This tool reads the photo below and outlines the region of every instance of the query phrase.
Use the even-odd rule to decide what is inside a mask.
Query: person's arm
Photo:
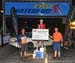
[[[53,36],[49,35],[50,38],[53,39]]]
[[[53,39],[53,36],[51,36],[49,37]]]
[[[63,37],[61,33],[60,34],[61,42],[63,42]]]
[[[61,42],[61,46],[63,46],[63,37],[61,33],[60,34]]]

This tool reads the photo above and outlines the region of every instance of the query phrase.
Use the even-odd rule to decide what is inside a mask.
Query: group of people
[[[59,31],[57,26],[56,28],[55,26],[54,31],[55,31],[52,36],[50,35],[49,37],[53,39],[53,50],[54,52],[53,57],[54,59],[59,58],[60,60],[60,54],[61,56],[60,52],[61,48],[61,41],[63,40],[62,35]],[[21,47],[21,53],[20,54],[21,58],[22,58],[26,57],[26,53],[27,49],[26,40],[25,30],[24,27],[21,31],[21,33],[18,37],[18,42]],[[45,29],[46,27],[47,26],[43,23],[43,19],[40,19],[40,22],[37,26],[38,29]]]

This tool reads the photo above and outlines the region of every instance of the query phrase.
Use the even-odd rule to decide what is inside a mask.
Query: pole
[[[44,61],[44,63],[48,63],[48,56],[47,53]]]
[[[3,16],[2,20],[3,18],[2,23],[3,31],[3,35],[7,34],[6,33],[6,26],[5,15],[5,2],[6,1],[2,0],[2,8],[3,12]]]
[[[3,9],[2,18],[2,47],[4,42],[3,38],[6,33],[6,26],[5,15],[5,2],[6,1],[2,0],[2,11]]]

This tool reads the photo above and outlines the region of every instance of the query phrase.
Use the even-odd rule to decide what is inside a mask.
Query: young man
[[[26,57],[26,53],[27,47],[26,42],[25,29],[23,29],[22,28],[21,33],[18,37],[18,42],[21,47],[21,53],[20,54],[21,58],[22,58]]]
[[[45,29],[46,27],[47,26],[43,23],[43,19],[40,19],[40,22],[37,27],[39,29]],[[45,45],[44,44],[43,40],[39,41],[38,40],[38,45],[41,44],[41,47]]]
[[[62,35],[58,30],[57,26],[54,30],[55,32],[54,31],[53,36],[50,37],[53,38],[53,44],[54,56],[53,58],[56,59],[58,54],[58,59],[60,59],[60,53],[61,47]]]
[[[43,23],[43,19],[40,19],[40,23],[38,25],[38,29],[45,29],[46,27],[47,26]]]

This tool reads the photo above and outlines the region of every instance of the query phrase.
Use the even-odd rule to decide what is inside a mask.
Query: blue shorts
[[[61,50],[61,46],[60,42],[54,42],[53,45],[53,50],[56,51],[60,51]]]

